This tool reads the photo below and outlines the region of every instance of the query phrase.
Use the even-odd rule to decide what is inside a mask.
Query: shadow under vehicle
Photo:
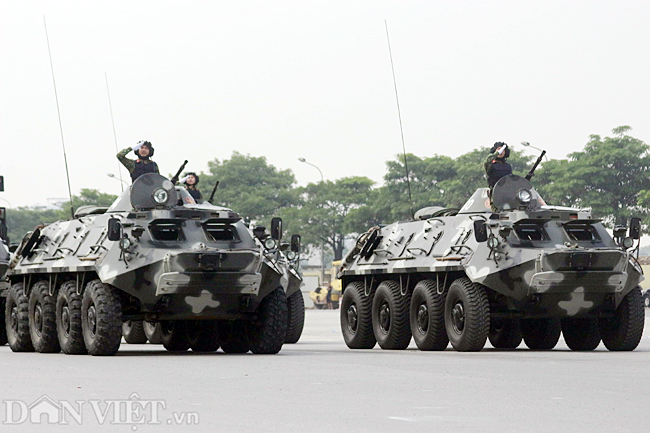
[[[303,299],[300,290],[302,279],[296,269],[300,243],[299,235],[292,236],[291,250],[282,247],[282,220],[274,217],[269,236],[264,228],[249,229],[235,211],[205,203],[197,204],[187,191],[161,175],[150,173],[142,176],[108,208],[84,207],[77,210],[74,219],[39,227],[25,237],[7,274],[12,286],[1,294],[5,301],[4,319],[8,342],[13,351],[64,352],[70,354],[114,355],[119,349],[123,322],[148,321],[160,327],[160,339],[167,350],[209,352],[222,348],[223,352],[270,354],[279,352],[286,340],[299,339],[304,319],[292,306],[295,298]]]
[[[383,349],[406,349],[412,337],[420,350],[444,350],[450,342],[456,351],[479,351],[489,339],[494,348],[515,349],[523,340],[530,349],[545,350],[554,348],[561,334],[571,350],[594,350],[602,341],[608,350],[635,350],[641,338],[644,325],[643,301],[639,284],[644,278],[633,253],[641,234],[640,218],[631,218],[628,238],[626,227],[615,227],[613,238],[589,211],[547,205],[525,177],[510,175],[499,180],[489,197],[489,188],[479,188],[461,209],[424,208],[415,214],[415,220],[373,228],[360,237],[356,245],[348,254],[339,273],[344,289],[341,310],[341,326],[346,344],[353,349],[373,348],[377,341]]]

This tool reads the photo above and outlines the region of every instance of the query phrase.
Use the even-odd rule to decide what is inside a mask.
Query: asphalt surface
[[[497,351],[489,347],[478,353],[459,353],[449,349],[443,352],[419,352],[413,344],[407,351],[349,350],[344,344],[339,327],[338,311],[307,310],[305,330],[299,344],[285,346],[279,355],[246,355],[167,353],[161,346],[123,344],[116,357],[67,356],[62,354],[12,353],[8,346],[0,347],[1,431],[57,432],[98,431],[180,432],[191,431],[232,432],[369,432],[428,431],[535,432],[540,431],[587,432],[647,431],[650,420],[650,310],[646,310],[646,331],[636,352],[610,353],[601,345],[595,352],[570,352],[562,340],[552,352],[536,352],[522,348],[512,351]],[[63,406],[67,405],[50,417],[38,416],[37,410]],[[57,414],[65,417],[66,426],[56,419]]]

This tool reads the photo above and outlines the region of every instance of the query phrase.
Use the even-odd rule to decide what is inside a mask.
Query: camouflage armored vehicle
[[[294,268],[300,245],[299,235],[292,236],[291,251],[281,251],[282,221],[278,218],[273,219],[270,237],[262,226],[250,231],[235,211],[205,203],[197,204],[187,191],[161,175],[150,173],[142,176],[108,208],[88,207],[78,209],[74,219],[55,223],[35,229],[23,242],[16,252],[15,265],[7,272],[12,287],[2,295],[6,298],[5,319],[8,341],[13,351],[64,352],[70,354],[114,355],[119,349],[124,321],[144,321],[160,325],[162,343],[169,351],[214,351],[221,347],[224,352],[269,354],[279,352],[286,339],[300,337],[296,324],[302,320],[296,311],[289,310],[300,293],[301,277]]]
[[[527,179],[511,174],[501,179],[493,188],[491,204],[488,188],[479,188],[461,209],[424,208],[415,214],[415,220],[373,228],[360,237],[354,249],[346,256],[340,274],[344,288],[341,310],[341,325],[346,344],[352,349],[373,348],[377,341],[383,349],[406,349],[412,337],[420,350],[444,350],[450,343],[456,351],[477,351],[483,348],[488,338],[495,348],[511,349],[519,346],[522,340],[530,349],[545,350],[554,348],[562,332],[569,348],[573,350],[594,350],[602,340],[608,350],[634,350],[640,341],[644,324],[643,303],[639,284],[643,279],[641,268],[631,252],[640,237],[640,219],[631,218],[629,238],[624,227],[615,227],[613,238],[589,211],[547,205]]]

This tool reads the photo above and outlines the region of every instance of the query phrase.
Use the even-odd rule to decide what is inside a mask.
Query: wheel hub
[[[427,303],[423,303],[418,307],[416,319],[417,324],[417,328],[420,333],[425,334],[428,330],[429,319]]]
[[[69,336],[70,332],[71,324],[70,317],[70,313],[68,305],[66,304],[62,309],[61,316],[61,320],[62,328],[66,336]]]
[[[458,333],[458,334],[462,334],[464,328],[465,320],[465,316],[463,303],[459,301],[453,307],[451,313],[451,318],[452,324],[454,331]]]
[[[96,313],[95,306],[91,305],[88,310],[88,323],[91,334],[94,337],[96,333],[96,329],[97,325],[96,320]]]
[[[380,306],[379,315],[379,323],[381,331],[385,334],[389,333],[390,327],[390,307],[386,301]]]
[[[355,304],[351,304],[348,308],[347,310],[347,314],[348,328],[350,332],[355,333],[356,333],[358,324],[358,312]]]
[[[43,328],[43,319],[42,308],[40,303],[35,304],[34,317],[34,325],[36,333],[40,336],[42,332]]]

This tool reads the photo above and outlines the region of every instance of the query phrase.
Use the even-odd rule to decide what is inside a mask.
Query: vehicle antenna
[[[105,78],[108,98],[109,106],[111,117],[112,125],[114,136],[115,145],[116,153],[119,152],[118,147],[116,134],[113,115],[112,107],[109,88],[107,76],[107,74],[105,71]],[[119,160],[117,164],[118,166],[118,172],[121,183],[120,184],[122,192],[123,190],[123,185],[122,174]]]
[[[410,176],[408,168],[407,159],[407,155],[405,150],[405,146],[403,130],[397,87],[394,69],[392,54],[390,43],[387,21],[385,19],[385,24],[388,46],[390,59],[395,92],[401,137],[403,148],[403,152],[406,175],[410,209],[412,218],[415,219],[414,216],[413,204],[410,185]]]
[[[49,57],[50,62],[54,88],[55,97],[57,109],[59,123],[62,142],[63,150],[64,161],[66,170],[67,182],[70,200],[70,206],[71,216],[74,220],[74,213],[73,202],[70,183],[69,172],[68,168],[66,151],[65,149],[64,138],[61,119],[57,92],[56,87],[55,78],[49,40],[46,23],[45,16],[43,16]]]

